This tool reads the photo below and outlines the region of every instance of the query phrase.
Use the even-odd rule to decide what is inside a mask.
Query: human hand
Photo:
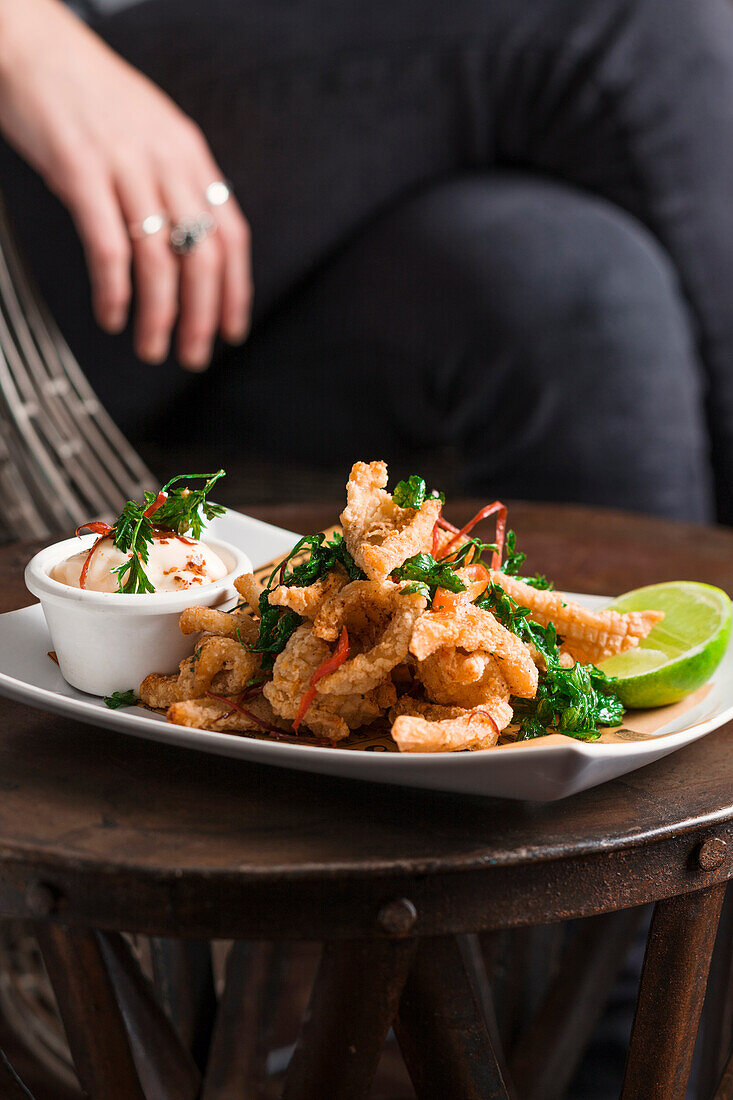
[[[131,268],[136,289],[135,348],[140,358],[154,364],[165,360],[177,317],[177,356],[183,366],[197,371],[208,365],[217,329],[229,342],[241,342],[247,333],[252,300],[249,228],[233,196],[213,211],[217,229],[187,255],[177,256],[170,248],[167,225],[151,236],[136,233],[145,218],[160,212],[173,224],[206,210],[206,187],[223,177],[199,128],[160,89],[111,50],[57,0],[0,0],[0,132],[35,169],[70,211],[84,247],[91,282],[94,314],[105,330],[118,333],[126,324],[132,292]]]

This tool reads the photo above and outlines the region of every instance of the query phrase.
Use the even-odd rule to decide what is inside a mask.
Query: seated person
[[[88,25],[57,0],[0,0],[0,132],[34,172],[4,149],[0,185],[42,291],[104,404],[135,443],[197,441],[226,463],[227,454],[346,469],[355,456],[378,454],[408,473],[426,456],[454,464],[456,488],[477,495],[593,502],[698,520],[733,520],[733,17],[727,0],[482,0],[400,0],[377,6],[335,1],[218,0],[87,0],[74,6]],[[217,228],[175,250],[170,230],[206,212]],[[217,205],[226,192],[207,188],[226,178],[233,195]]]

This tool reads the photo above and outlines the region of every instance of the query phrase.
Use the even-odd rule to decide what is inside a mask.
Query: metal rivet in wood
[[[29,883],[25,893],[25,901],[27,909],[32,916],[39,918],[44,918],[52,916],[58,912],[60,904],[63,900],[60,891],[49,883],[38,880],[34,880]]]
[[[380,927],[383,931],[392,936],[403,936],[409,934],[417,919],[417,910],[415,906],[409,899],[401,898],[389,901],[380,909],[377,920]]]
[[[727,853],[727,845],[725,840],[720,837],[709,837],[701,845],[698,852],[698,865],[702,871],[708,872],[718,869],[723,863]]]

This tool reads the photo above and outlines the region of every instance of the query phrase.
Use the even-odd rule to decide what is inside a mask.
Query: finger
[[[201,370],[208,366],[221,312],[221,300],[223,256],[217,233],[214,233],[197,245],[191,253],[180,257],[180,307],[177,337],[177,353],[181,365],[192,370]],[[196,187],[169,180],[165,184],[167,204],[174,222],[196,217],[202,210],[202,199]]]
[[[165,360],[169,351],[172,330],[178,311],[179,279],[178,265],[169,247],[166,226],[153,235],[140,237],[133,242],[133,264],[136,291],[135,342],[136,355],[149,363],[159,363]],[[146,217],[164,211],[164,202],[152,177],[145,172],[129,172],[120,176],[117,187],[128,226],[138,227]]]
[[[220,324],[222,336],[231,343],[241,343],[246,336],[250,325],[253,297],[253,286],[251,268],[250,229],[234,198],[230,197],[226,203],[213,211],[218,224],[218,235],[223,254],[223,273]]]
[[[217,233],[223,256],[223,272],[221,298],[220,328],[223,338],[232,343],[239,343],[243,341],[249,329],[254,292],[251,265],[251,239],[250,228],[234,196],[230,194],[229,199],[211,210],[218,227]],[[205,200],[206,190],[212,182],[225,180],[225,176],[215,161],[202,135],[198,135],[198,154],[196,158],[199,168],[197,178],[201,199]]]
[[[115,191],[110,181],[100,173],[97,177],[87,173],[77,189],[68,195],[67,201],[84,248],[91,284],[93,311],[100,326],[112,334],[125,328],[131,295],[130,263],[131,247],[125,223]]]

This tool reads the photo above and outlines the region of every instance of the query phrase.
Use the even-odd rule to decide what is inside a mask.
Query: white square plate
[[[558,799],[599,784],[650,763],[705,735],[733,718],[733,645],[709,684],[681,704],[645,713],[629,714],[621,733],[603,735],[620,739],[587,743],[557,734],[529,742],[482,751],[447,754],[402,754],[353,748],[333,748],[277,742],[255,735],[247,737],[180,727],[141,707],[112,711],[100,700],[69,687],[47,654],[51,644],[39,603],[0,616],[0,694],[42,709],[117,732],[260,763],[358,779],[446,791],[538,800]],[[211,525],[212,533],[248,552],[255,568],[289,552],[298,536],[230,510]],[[608,602],[597,596],[572,596],[590,608]]]

